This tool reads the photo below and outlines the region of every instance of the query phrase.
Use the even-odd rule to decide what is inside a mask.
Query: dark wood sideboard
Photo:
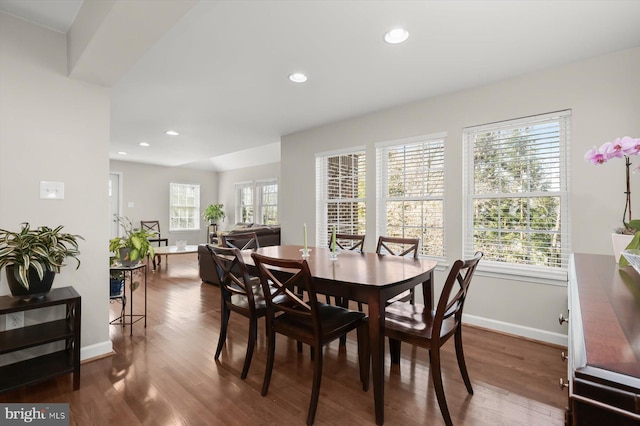
[[[573,254],[571,263],[569,285],[569,340],[568,347],[569,403],[567,418],[567,425],[615,425],[619,426],[640,425],[640,276],[631,266],[619,268],[613,256],[586,254]]]

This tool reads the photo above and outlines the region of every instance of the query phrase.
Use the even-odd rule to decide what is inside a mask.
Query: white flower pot
[[[621,234],[613,233],[612,236],[613,251],[614,253],[616,263],[618,263],[620,258],[621,253],[633,239],[634,235]]]

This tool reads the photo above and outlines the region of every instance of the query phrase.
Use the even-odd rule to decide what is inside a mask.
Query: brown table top
[[[584,341],[584,364],[575,367],[593,367],[621,374],[637,380],[640,376],[640,276],[631,266],[619,268],[613,256],[582,254],[574,254],[577,294],[580,311],[580,318]],[[636,387],[640,382],[635,381]]]
[[[307,259],[312,276],[317,279],[361,286],[371,286],[382,287],[393,286],[415,280],[416,277],[429,274],[436,266],[436,261],[427,259],[386,255],[379,255],[375,253],[360,253],[346,250],[340,252],[337,261],[329,260],[329,248],[323,248],[311,247],[310,255]],[[303,246],[291,245],[261,247],[256,252],[263,255],[277,258],[298,259],[302,258],[301,250]],[[251,251],[243,252],[245,263],[252,265]]]

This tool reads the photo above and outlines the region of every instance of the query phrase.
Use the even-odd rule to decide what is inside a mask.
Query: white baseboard
[[[549,343],[564,346],[568,346],[568,337],[567,335],[529,327],[500,321],[472,315],[463,314],[463,323],[469,324],[514,335],[525,337],[531,339]]]
[[[81,347],[81,353],[80,358],[82,362],[89,359],[96,358],[109,354],[113,352],[113,348],[111,340],[107,340],[93,345]]]

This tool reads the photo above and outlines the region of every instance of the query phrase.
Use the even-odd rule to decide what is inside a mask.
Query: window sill
[[[551,270],[549,268],[535,267],[523,267],[510,264],[503,264],[498,262],[484,261],[481,260],[476,271],[476,275],[481,276],[518,281],[528,282],[556,286],[567,286],[568,278],[568,273],[567,269]]]

